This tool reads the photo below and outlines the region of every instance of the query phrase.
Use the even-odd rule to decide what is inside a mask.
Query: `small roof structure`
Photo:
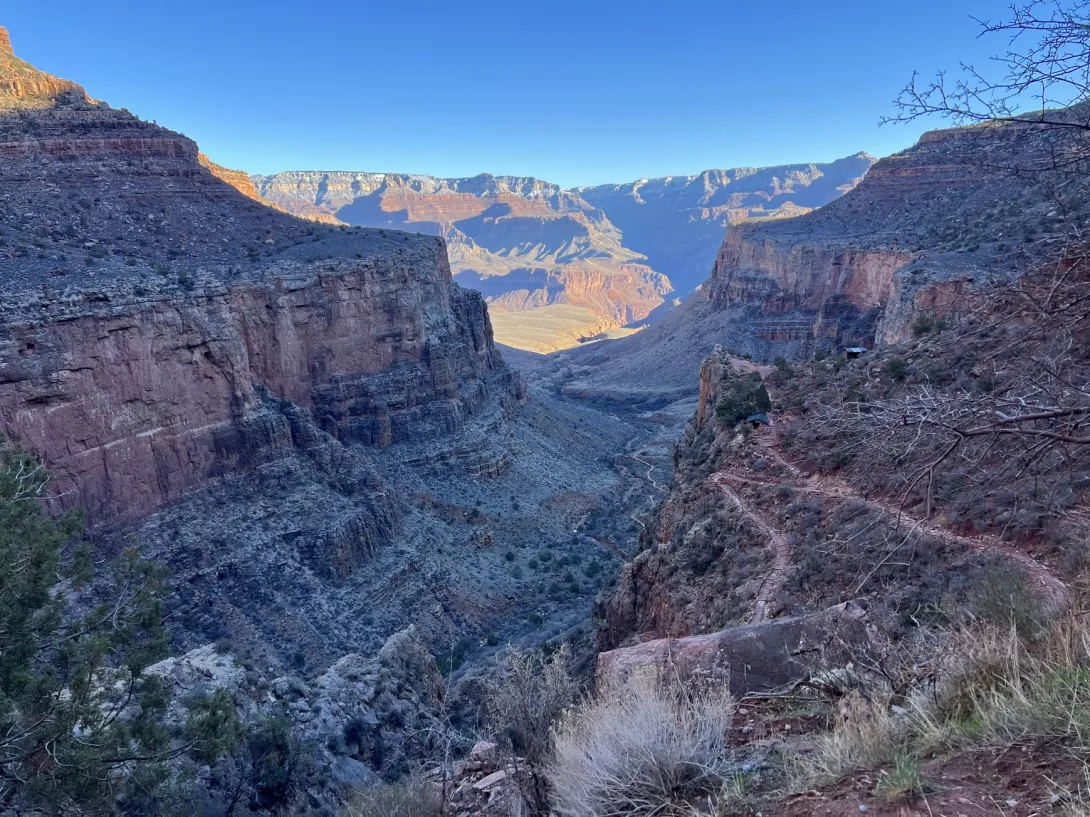
[[[751,415],[744,420],[745,423],[761,424],[768,425],[769,421],[767,416],[764,412]]]
[[[862,354],[868,351],[865,347],[847,347],[843,350],[847,353]]]

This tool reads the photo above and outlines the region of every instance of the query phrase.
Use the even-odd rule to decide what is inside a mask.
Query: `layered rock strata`
[[[704,293],[715,309],[749,309],[748,327],[757,347],[789,351],[791,342],[803,348],[894,343],[908,337],[918,315],[955,311],[968,291],[1014,277],[1052,255],[1086,211],[1083,177],[1055,157],[1068,157],[1085,137],[1075,130],[1018,124],[980,126],[927,132],[913,148],[878,161],[854,190],[812,213],[776,221],[748,221],[729,228]]]
[[[6,435],[41,458],[54,475],[58,506],[85,508],[93,525],[135,521],[226,474],[248,470],[294,451],[300,444],[292,425],[268,409],[265,394],[308,410],[319,428],[340,441],[376,446],[450,436],[487,405],[515,399],[520,388],[495,351],[483,300],[453,284],[443,241],[433,237],[317,227],[260,205],[212,174],[192,140],[39,79],[39,110],[11,103],[0,117],[0,270],[7,296],[0,308],[0,425]]]
[[[727,227],[749,219],[776,219],[800,215],[828,203],[854,188],[876,160],[864,152],[828,163],[799,164],[760,168],[711,169],[693,176],[674,176],[640,180],[625,184],[610,184],[578,189],[581,196],[604,212],[624,233],[626,245],[647,256],[650,264],[668,275],[679,293],[687,294],[704,281]]]
[[[483,175],[465,179],[442,179],[426,176],[340,172],[290,172],[253,178],[261,197],[300,216],[334,218],[346,224],[408,230],[445,237],[451,248],[451,263],[460,281],[483,291],[491,306],[499,311],[528,312],[554,307],[588,334],[646,318],[672,289],[667,278],[644,263],[646,259],[623,246],[620,232],[605,215],[574,192],[537,179]],[[554,328],[532,343],[524,337],[504,337],[504,341],[543,351],[576,343],[576,336]]]

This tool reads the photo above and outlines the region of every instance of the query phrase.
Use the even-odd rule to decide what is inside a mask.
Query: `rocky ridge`
[[[80,100],[88,100],[87,95],[82,87],[73,82],[55,77],[38,70],[15,55],[7,28],[0,27],[0,109],[6,111],[51,107],[57,98],[64,97]]]
[[[248,438],[262,403],[254,382],[313,411],[333,435],[380,446],[411,435],[450,432],[493,395],[517,395],[518,387],[494,351],[482,299],[453,285],[443,248],[438,239],[319,229],[245,199],[202,167],[192,141],[124,113],[80,100],[55,105],[2,118],[0,131],[4,193],[0,201],[1,263],[9,293],[1,312],[5,334],[0,391],[6,433],[44,458],[55,475],[63,504],[85,507],[94,522],[133,521],[223,474],[259,463],[287,439],[282,429],[261,442]],[[164,215],[170,197],[182,202]]]
[[[887,345],[911,339],[915,322],[955,316],[973,307],[977,294],[1014,279],[1054,258],[1083,222],[1089,203],[1082,165],[1063,158],[1081,155],[1075,129],[1044,129],[1030,125],[992,125],[940,130],[925,134],[914,147],[876,162],[857,187],[812,212],[791,218],[743,221],[728,228],[707,282],[684,304],[638,335],[567,350],[565,394],[656,406],[695,394],[700,363],[717,345],[768,363],[779,357],[798,360],[816,352],[837,353],[845,347]],[[663,372],[651,385],[642,374],[650,369]],[[1072,108],[1069,117],[1084,115]]]
[[[498,336],[503,343],[537,351],[553,351],[621,327],[638,327],[671,307],[667,300],[673,288],[686,293],[705,277],[727,225],[745,218],[777,218],[809,211],[854,186],[873,160],[863,153],[834,163],[705,172],[695,177],[675,177],[571,190],[534,178],[482,175],[462,180],[410,175],[336,172],[289,172],[253,178],[263,198],[300,215],[336,218],[349,224],[406,229],[443,236],[449,242],[452,268],[460,281],[483,292],[497,321]]]
[[[579,188],[578,192],[590,203],[602,209],[625,234],[626,245],[646,256],[652,266],[667,273],[678,292],[685,296],[706,279],[710,263],[727,227],[744,221],[787,218],[800,215],[822,206],[853,189],[876,160],[864,152],[829,163],[817,163],[756,168],[714,169],[692,176],[674,176],[639,180],[631,183]]]
[[[1018,276],[1044,261],[1085,214],[1086,196],[1073,190],[1083,182],[1062,165],[1080,137],[1075,133],[1023,124],[974,126],[927,132],[913,148],[878,161],[855,190],[812,213],[777,222],[748,222],[730,228],[705,289],[714,309],[744,308],[750,312],[750,346],[768,355],[779,349],[888,344],[909,338],[912,321],[922,314],[935,315],[955,308],[967,292]],[[1055,197],[1061,189],[1066,205],[1060,208]]]

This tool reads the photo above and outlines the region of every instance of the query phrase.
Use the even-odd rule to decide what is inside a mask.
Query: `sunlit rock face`
[[[501,322],[500,341],[543,352],[570,345],[603,331],[643,320],[663,303],[671,288],[668,278],[650,267],[642,256],[623,245],[621,232],[597,209],[576,193],[538,179],[484,175],[465,179],[442,179],[426,176],[339,172],[286,172],[271,176],[255,176],[254,182],[263,199],[303,216],[328,218],[352,225],[410,230],[444,237],[448,243],[452,267],[460,283],[482,291],[493,313],[519,313],[519,317]]]

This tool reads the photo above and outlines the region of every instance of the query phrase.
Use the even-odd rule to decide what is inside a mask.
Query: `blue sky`
[[[912,4],[847,0],[596,2],[592,0],[398,2],[270,0],[6,0],[0,7],[0,23],[9,27],[17,54],[45,70],[81,82],[92,95],[189,135],[217,162],[260,174],[290,169],[344,169],[468,176],[481,172],[532,175],[569,186],[695,173],[707,168],[831,160],[861,150],[882,156],[910,145],[926,125],[878,127],[879,117],[892,111],[891,100],[916,68],[925,73],[966,60],[982,63],[1005,43],[978,39],[972,16],[1001,16],[1004,0],[916,0]]]

